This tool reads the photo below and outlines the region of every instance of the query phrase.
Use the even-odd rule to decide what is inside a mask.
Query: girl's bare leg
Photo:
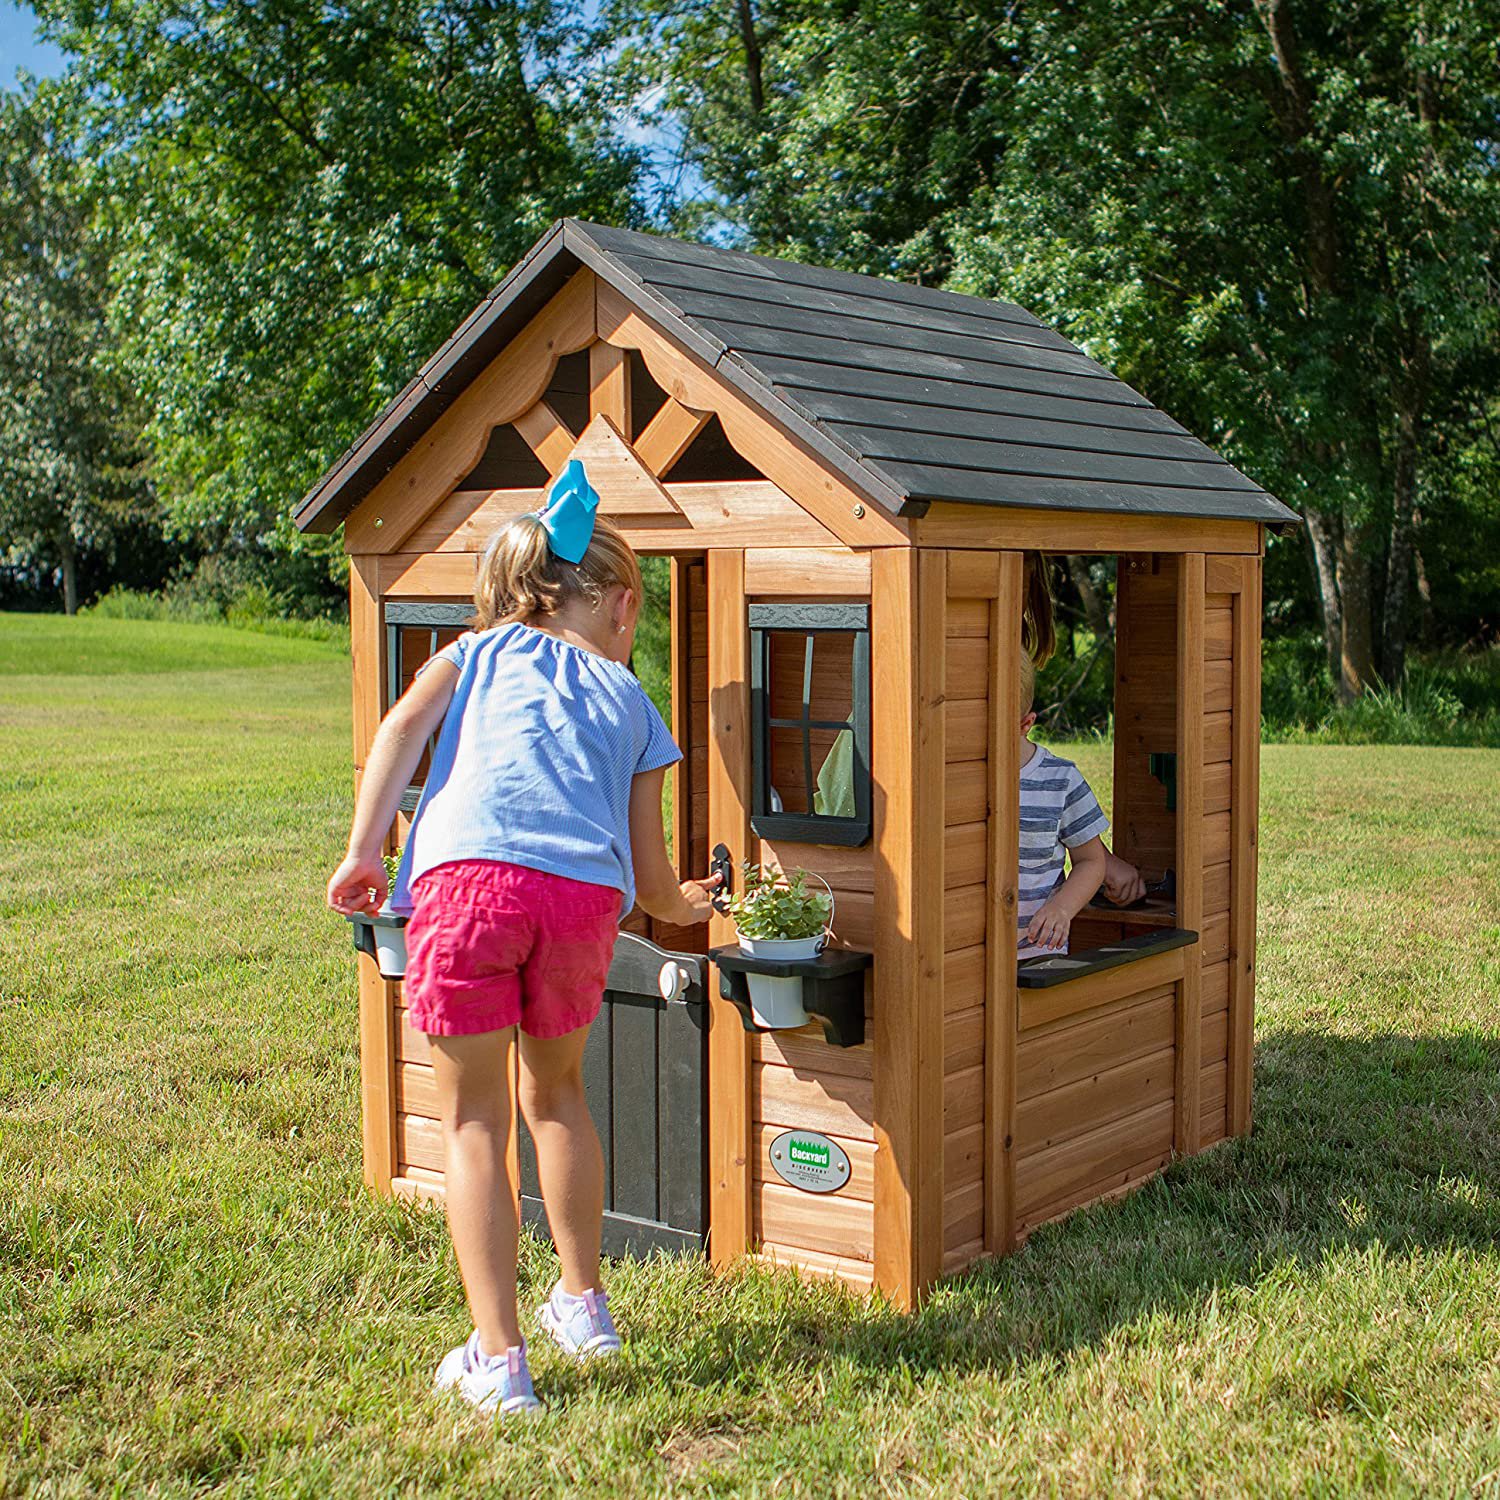
[[[599,1139],[586,1103],[581,1069],[587,1026],[559,1038],[541,1039],[520,1035],[520,1100],[535,1146],[540,1181],[553,1239],[560,1257],[562,1290],[576,1296],[600,1286],[600,1244],[603,1204],[603,1160]]]
[[[430,1043],[444,1131],[447,1218],[473,1319],[484,1354],[494,1356],[523,1343],[515,1300],[518,1235],[517,1205],[505,1170],[512,1114],[510,1067],[510,1047],[516,1028],[470,1036],[431,1036]]]

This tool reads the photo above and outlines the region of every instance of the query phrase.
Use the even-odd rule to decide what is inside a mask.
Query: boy
[[[1021,710],[1020,835],[1018,921],[1018,958],[1022,960],[1068,950],[1070,923],[1107,881],[1109,855],[1100,837],[1109,822],[1076,766],[1028,739],[1037,718],[1034,708],[1035,665],[1023,651],[1020,661]],[[1116,900],[1116,883],[1132,889],[1139,876],[1127,865],[1120,861],[1121,870],[1109,893]],[[1065,850],[1072,868],[1064,879]]]

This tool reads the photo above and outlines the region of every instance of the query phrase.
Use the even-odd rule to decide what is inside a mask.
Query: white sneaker
[[[548,1301],[537,1310],[540,1324],[567,1354],[579,1360],[616,1355],[621,1351],[622,1343],[608,1311],[606,1292],[592,1289],[577,1297],[564,1292],[559,1281]]]
[[[541,1404],[534,1394],[524,1346],[508,1349],[504,1355],[489,1357],[481,1351],[477,1329],[465,1344],[452,1350],[443,1358],[436,1372],[434,1387],[438,1392],[453,1392],[482,1412],[509,1416],[535,1413],[541,1410]]]

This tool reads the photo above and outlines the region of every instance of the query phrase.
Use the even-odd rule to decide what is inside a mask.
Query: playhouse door
[[[707,1232],[707,962],[702,956],[669,951],[640,936],[624,932],[618,939],[600,1014],[591,1030],[583,1057],[586,1094],[603,1149],[605,1176],[604,1253],[644,1256],[653,1250],[701,1253]],[[546,1227],[532,1139],[523,1122],[520,1132],[520,1168],[523,1220]]]

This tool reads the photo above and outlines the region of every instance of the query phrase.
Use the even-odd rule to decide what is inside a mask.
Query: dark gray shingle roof
[[[296,517],[303,529],[332,530],[579,263],[586,264],[837,468],[857,489],[896,514],[920,514],[932,501],[1288,522],[1296,515],[1138,393],[1019,306],[566,219],[553,228],[420,372],[415,380],[305,498]]]

